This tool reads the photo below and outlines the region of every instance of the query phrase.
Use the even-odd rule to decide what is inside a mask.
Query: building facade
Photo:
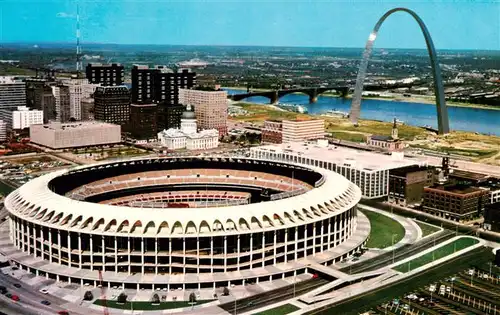
[[[69,88],[70,100],[70,117],[75,120],[79,121],[82,120],[82,99],[90,98],[94,93],[99,84],[90,84],[87,79],[72,78],[69,80],[65,80],[64,83]]]
[[[494,202],[496,203],[488,204],[485,207],[484,218],[483,228],[486,230],[495,232],[499,233],[500,231],[500,202]]]
[[[94,98],[85,98],[81,100],[81,111],[82,113],[81,120],[84,121],[94,120]]]
[[[286,143],[275,145],[268,145],[250,148],[250,153],[251,157],[304,164],[310,166],[324,168],[339,173],[360,187],[363,197],[367,199],[387,198],[389,191],[389,171],[392,169],[415,165],[426,165],[425,161],[393,154],[389,156],[372,152],[331,145],[325,140],[319,140],[315,142],[302,143],[298,142]]]
[[[97,88],[94,94],[94,116],[95,120],[109,123],[118,124],[123,126],[129,123],[130,115],[130,94],[128,88],[125,86],[114,86],[112,87],[107,86],[103,87],[97,87]]]
[[[60,149],[81,147],[103,145],[116,144],[121,142],[121,126],[107,123],[95,122],[56,123],[42,125],[30,125],[30,142],[37,144],[53,149]]]
[[[54,117],[55,121],[63,123],[65,122],[69,122],[71,117],[70,96],[70,90],[68,86],[61,84],[57,84],[59,85],[52,86],[52,90],[55,102],[54,113],[50,116]]]
[[[159,132],[157,136],[160,143],[165,147],[172,150],[182,149],[195,150],[204,150],[218,147],[219,141],[219,133],[216,129],[197,131],[197,123],[195,115],[190,106],[187,106],[187,109],[183,112],[181,120],[181,129],[175,129],[173,128]]]
[[[26,101],[29,108],[41,110],[43,111],[44,123],[48,123],[50,119],[50,121],[55,121],[56,117],[55,113],[56,113],[55,105],[56,101],[52,86],[54,86],[58,83],[51,79],[41,79],[31,78],[26,80]]]
[[[282,143],[282,136],[283,138],[282,129],[282,122],[280,121],[274,121],[266,120],[261,130],[261,143],[264,144],[278,144]]]
[[[219,136],[223,136],[227,134],[227,122],[228,108],[227,91],[211,91],[188,89],[179,89],[179,103],[186,105],[192,105],[195,109],[195,113],[199,130],[214,129],[218,130]]]
[[[487,204],[489,194],[487,190],[475,187],[455,185],[436,185],[432,187],[425,187],[424,189],[423,210],[431,214],[453,220],[460,221],[466,221],[478,217],[483,214],[485,205]]]
[[[109,64],[93,63],[89,63],[86,68],[86,77],[90,83],[95,84],[99,84],[102,86],[121,86],[123,83],[124,72],[124,68],[121,64],[115,63]]]
[[[31,125],[36,124],[43,124],[43,111],[34,109],[32,110],[25,106],[19,106],[16,110],[12,111],[8,110],[4,110],[0,111],[0,117],[7,125],[7,130],[21,130],[27,128]]]
[[[157,134],[157,104],[131,104],[130,109],[130,122],[129,129],[131,134],[134,139],[140,140],[144,140],[155,139]]]
[[[282,143],[295,142],[301,142],[309,140],[319,139],[323,139],[325,134],[324,120],[320,119],[312,119],[308,120],[283,120],[282,125]]]
[[[10,110],[14,110],[20,106],[26,106],[26,83],[14,77],[0,76],[0,110],[6,109]]]
[[[434,169],[429,167],[416,165],[395,169],[391,169],[389,172],[389,189],[388,200],[403,206],[421,205],[423,198],[424,188],[428,183],[428,174],[434,172]]]
[[[367,144],[371,146],[378,147],[390,152],[403,150],[405,146],[404,142],[399,139],[397,123],[397,119],[394,119],[391,136],[379,135],[371,135],[367,137]]]
[[[7,128],[7,124],[2,120],[0,120],[0,142],[4,142],[7,141],[8,137]]]

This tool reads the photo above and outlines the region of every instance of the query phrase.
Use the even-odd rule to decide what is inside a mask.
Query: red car
[[[313,274],[312,277],[312,279],[317,279],[319,277],[318,274]]]
[[[69,312],[67,311],[60,311],[56,314],[63,315],[69,315]]]
[[[19,301],[20,300],[19,296],[15,295],[12,295],[11,299],[14,301]]]

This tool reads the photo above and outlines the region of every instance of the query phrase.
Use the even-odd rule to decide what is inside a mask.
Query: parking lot
[[[470,268],[466,269],[445,278],[433,281],[429,284],[378,305],[376,308],[367,312],[369,314],[495,314],[500,311],[500,268],[492,264],[481,264]]]

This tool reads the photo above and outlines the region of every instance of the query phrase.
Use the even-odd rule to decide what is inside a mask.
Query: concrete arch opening
[[[360,115],[361,105],[361,100],[368,62],[372,52],[373,45],[380,27],[386,19],[388,17],[394,13],[401,11],[410,14],[416,21],[419,25],[425,39],[430,59],[431,69],[432,67],[438,122],[438,130],[439,134],[445,134],[449,133],[449,122],[447,108],[445,100],[443,84],[439,65],[434,45],[432,39],[428,30],[421,18],[412,10],[405,8],[395,8],[388,11],[379,19],[369,37],[364,50],[361,63],[358,72],[350,113],[350,121],[357,126]]]

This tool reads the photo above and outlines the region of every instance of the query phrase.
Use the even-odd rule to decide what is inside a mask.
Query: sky
[[[221,1],[207,0],[154,0],[0,0],[0,43],[25,42],[33,43],[54,42],[74,42],[76,26],[76,3],[79,3],[82,42],[103,43],[132,44],[217,45],[303,46],[308,47],[363,47],[377,20],[388,10],[395,7],[406,7],[415,11],[427,26],[437,49],[500,50],[500,0],[437,1],[427,0],[414,1],[408,0],[393,1],[375,0],[270,0],[266,1],[230,0]],[[425,48],[425,42],[418,25],[407,13],[397,12],[388,18],[381,27],[375,46],[381,48]]]

